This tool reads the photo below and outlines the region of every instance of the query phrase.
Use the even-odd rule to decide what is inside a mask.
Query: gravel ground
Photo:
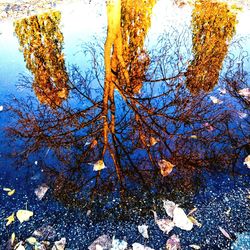
[[[153,215],[150,210],[143,216],[133,212],[133,207],[129,208],[130,217],[125,219],[121,216],[114,216],[114,213],[110,214],[107,219],[103,219],[94,211],[89,212],[85,209],[67,208],[62,206],[51,197],[49,192],[46,198],[40,201],[29,190],[34,189],[35,183],[30,183],[29,187],[25,186],[25,190],[20,190],[12,197],[2,197],[1,204],[3,204],[0,226],[1,243],[2,249],[13,231],[16,233],[16,237],[20,240],[24,240],[31,236],[34,230],[50,225],[55,232],[46,240],[53,242],[65,237],[67,241],[66,249],[87,249],[95,239],[102,235],[108,235],[127,242],[131,246],[135,241],[146,245],[154,249],[165,249],[165,245],[168,238],[174,234],[178,235],[181,243],[182,249],[193,249],[188,245],[193,244],[200,246],[203,249],[231,249],[232,244],[237,244],[236,239],[239,234],[245,233],[245,240],[249,236],[250,230],[250,216],[248,191],[249,183],[249,177],[226,177],[224,174],[219,176],[208,176],[207,185],[203,188],[193,197],[192,205],[198,209],[194,214],[195,218],[203,225],[200,227],[195,226],[191,231],[185,231],[175,227],[168,235],[163,233],[154,222]],[[34,217],[29,221],[20,225],[16,222],[6,228],[3,218],[8,217],[13,209],[21,209],[28,203],[28,209],[34,212]],[[146,224],[148,227],[149,239],[144,239],[138,231],[138,225]],[[166,216],[162,206],[162,200],[155,201],[159,218]],[[231,241],[220,232],[219,227],[225,229],[230,235],[232,239]],[[250,243],[248,239],[241,248],[233,248],[236,249],[249,249]],[[178,202],[182,197],[174,201],[187,212],[189,211]],[[118,209],[116,215],[123,212]]]

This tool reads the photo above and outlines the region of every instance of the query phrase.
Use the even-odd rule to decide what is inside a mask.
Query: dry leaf
[[[193,223],[192,222],[187,216],[182,208],[176,207],[173,212],[173,221],[175,225],[176,226],[184,230],[190,231],[193,227]]]
[[[138,228],[139,233],[141,233],[143,237],[148,239],[149,238],[148,231],[148,226],[144,224],[143,225],[139,225]]]
[[[179,206],[174,203],[174,202],[167,200],[163,200],[163,206],[168,216],[171,216],[169,217],[173,218],[173,212],[176,207],[177,207]]]
[[[190,138],[192,139],[196,139],[199,138],[195,135],[191,135]]]
[[[7,192],[8,195],[11,196],[15,193],[15,189],[5,188],[2,189],[6,192]]]
[[[109,250],[126,250],[128,245],[126,241],[117,239],[116,240],[114,236],[112,239],[112,248]]]
[[[11,235],[11,236],[10,240],[11,246],[13,246],[15,240],[15,236],[16,238],[14,231]]]
[[[35,189],[35,193],[39,200],[41,200],[45,195],[49,188],[46,184],[42,184],[42,185]]]
[[[167,161],[163,159],[164,160],[160,160],[159,159],[158,164],[160,168],[160,171],[162,175],[163,177],[164,175],[164,177],[169,175],[172,171],[173,167],[175,167],[175,165],[174,165],[168,161]]]
[[[9,217],[6,218],[7,221],[6,226],[10,225],[11,223],[15,221],[15,217],[13,212]]]
[[[99,249],[110,249],[112,247],[112,243],[111,238],[107,235],[103,235],[99,237],[87,248],[90,250],[97,250],[99,245]],[[101,247],[103,248],[100,248]]]
[[[30,237],[26,239],[26,243],[27,242],[31,245],[35,245],[37,241],[35,237]]]
[[[188,246],[192,247],[191,248],[199,250],[197,249],[200,249],[200,246],[193,244],[192,244]]]
[[[99,171],[107,167],[105,166],[103,160],[98,160],[94,165],[93,170],[95,171]]]
[[[167,234],[173,229],[175,225],[173,221],[169,219],[158,219],[157,214],[156,212],[152,210],[152,211],[154,215],[154,219],[156,224],[157,224],[161,231],[162,231]]]
[[[246,167],[250,169],[250,155],[248,155],[245,159],[243,163],[244,164],[248,166]]]
[[[224,236],[229,239],[232,240],[231,236],[229,235],[227,231],[219,226],[219,229]]]
[[[179,237],[174,234],[175,235],[173,235],[167,240],[166,245],[166,250],[180,250],[181,248],[180,244],[180,240]]]
[[[52,249],[53,250],[64,250],[66,245],[66,238],[62,237],[64,238],[61,238],[59,241],[55,241],[53,246]]]
[[[221,104],[224,102],[222,101],[217,98],[218,97],[210,96],[211,101],[215,104]]]
[[[139,243],[133,243],[132,246],[132,250],[155,250],[151,248],[143,245]]]
[[[188,219],[192,221],[191,222],[195,225],[199,227],[202,227],[202,224],[197,221],[193,216],[188,216]]]
[[[16,245],[14,249],[17,250],[25,250],[25,248],[22,244],[24,243],[22,241],[20,242]]]
[[[29,220],[32,215],[33,217],[33,212],[28,210],[18,210],[16,214],[16,216],[20,222],[21,223],[25,221],[28,221]]]

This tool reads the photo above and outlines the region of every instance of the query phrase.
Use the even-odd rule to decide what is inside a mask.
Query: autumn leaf
[[[34,237],[30,237],[26,239],[26,243],[27,242],[31,245],[35,245],[37,242],[36,238]]]
[[[33,212],[28,210],[18,210],[16,214],[17,219],[21,222],[19,223],[24,223],[22,222],[27,221],[29,220],[32,215],[33,217]]]
[[[250,155],[248,155],[245,159],[243,163],[243,164],[247,165],[247,166],[250,170]]]
[[[39,200],[41,200],[45,195],[49,188],[46,184],[42,184],[42,185],[35,189],[35,193]]]
[[[173,229],[175,225],[173,221],[172,220],[163,218],[164,219],[158,219],[157,213],[156,212],[152,210],[153,214],[154,214],[154,218],[155,222],[158,226],[160,230],[167,234]]]
[[[181,248],[180,244],[180,240],[178,236],[174,234],[167,240],[166,245],[166,250],[180,250]]]
[[[173,212],[176,207],[177,207],[179,206],[174,203],[174,202],[167,200],[163,200],[163,206],[168,216],[171,216],[169,217],[173,218]]]
[[[11,246],[13,246],[15,240],[15,236],[16,238],[14,231],[11,235],[11,236],[10,240]]]
[[[6,218],[7,221],[6,226],[10,225],[11,223],[15,221],[15,217],[13,212],[9,217]]]
[[[193,244],[192,244],[188,246],[192,247],[190,248],[196,249],[197,249],[197,250],[201,248],[200,246]]]
[[[93,170],[95,171],[99,171],[104,169],[105,168],[107,167],[105,166],[103,160],[98,160],[94,165]]]
[[[191,220],[192,223],[197,226],[200,227],[203,225],[197,221],[196,218],[195,218],[192,216],[188,216],[188,219]]]
[[[138,228],[139,233],[142,234],[143,237],[148,239],[149,238],[148,231],[148,226],[144,224],[143,225],[139,225]]]
[[[15,192],[15,189],[5,188],[3,188],[3,191],[7,192],[8,196],[12,196]]]
[[[161,160],[160,161],[159,159],[158,164],[160,168],[160,171],[162,175],[163,176],[165,177],[169,175],[172,171],[173,167],[175,167],[175,165],[174,165],[170,162],[164,159]]]
[[[224,236],[229,239],[232,240],[231,236],[230,236],[226,230],[219,226],[219,229]]]
[[[184,230],[190,231],[193,227],[193,223],[192,222],[187,216],[182,208],[176,207],[173,212],[173,221],[175,225],[176,226]]]

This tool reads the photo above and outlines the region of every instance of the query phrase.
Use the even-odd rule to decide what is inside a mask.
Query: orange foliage
[[[188,89],[194,94],[198,93],[201,90],[208,92],[212,90],[217,83],[224,59],[228,51],[228,44],[234,34],[236,21],[236,15],[229,10],[227,3],[209,1],[207,0],[197,0],[192,15],[193,39],[192,37],[194,58],[188,68],[187,73],[186,71],[187,85]]]
[[[68,77],[65,66],[64,57],[62,50],[63,36],[58,27],[61,17],[60,12],[51,12],[44,14],[38,15],[23,19],[15,22],[15,31],[18,37],[21,48],[23,52],[27,68],[34,74],[33,88],[36,95],[40,102],[48,105],[53,108],[57,106],[61,105],[62,101],[68,97],[68,87],[67,85]]]

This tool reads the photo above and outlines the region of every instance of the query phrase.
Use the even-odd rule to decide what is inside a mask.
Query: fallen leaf
[[[224,213],[228,216],[229,216],[231,211],[231,208],[230,208]]]
[[[151,248],[143,245],[139,243],[136,243],[136,242],[132,244],[132,249],[135,250],[155,250]]]
[[[29,220],[32,215],[33,217],[33,212],[28,210],[18,210],[16,214],[17,219],[21,222],[19,223],[25,222],[23,221],[27,221]]]
[[[7,221],[6,226],[10,225],[11,223],[15,221],[15,217],[13,212],[9,217],[6,218]]]
[[[174,202],[167,200],[163,200],[163,206],[168,216],[171,216],[169,217],[173,218],[173,212],[176,207],[177,207],[179,206],[174,203]]]
[[[11,246],[13,246],[14,242],[16,237],[14,231],[11,235],[10,242],[11,242]]]
[[[111,250],[123,250],[127,249],[128,244],[127,243],[127,242],[123,240],[115,239],[115,237],[113,237],[112,240],[112,246]]]
[[[219,229],[224,236],[229,239],[232,240],[231,236],[230,236],[226,230],[219,226]]]
[[[195,135],[191,135],[190,138],[192,139],[196,139],[199,138]]]
[[[103,160],[98,160],[94,165],[93,170],[95,171],[99,171],[107,167],[105,166]]]
[[[19,242],[14,248],[16,250],[25,250],[25,247],[21,244],[23,244],[23,242]]]
[[[157,213],[156,212],[152,210],[152,211],[154,215],[154,219],[156,224],[157,224],[161,231],[162,231],[167,234],[173,229],[175,225],[173,221],[172,220],[163,218],[164,219],[158,219]]]
[[[178,207],[176,207],[173,212],[173,221],[175,225],[176,226],[184,230],[190,231],[193,227],[193,223],[192,222],[187,216],[182,208]]]
[[[138,228],[139,233],[142,234],[143,237],[148,239],[149,238],[148,231],[148,226],[144,224],[143,225],[139,225]]]
[[[238,91],[239,95],[246,97],[250,97],[250,88],[244,88]]]
[[[9,196],[11,196],[15,193],[15,189],[5,188],[3,188],[4,192],[5,190]]]
[[[211,101],[215,104],[221,104],[224,102],[222,101],[217,98],[218,97],[210,96]]]
[[[243,163],[244,164],[248,166],[246,167],[250,169],[250,155],[248,155],[245,159]]]
[[[55,241],[53,246],[52,249],[53,250],[64,250],[66,245],[66,238],[62,237],[64,238],[61,238],[59,241]]]
[[[56,231],[52,226],[48,225],[46,226],[44,226],[39,228],[33,232],[32,236],[34,236],[49,239],[47,240],[53,239],[56,235]]]
[[[199,250],[197,249],[200,249],[200,246],[193,244],[192,244],[188,246],[192,247],[191,248]]]
[[[175,167],[175,165],[174,165],[168,161],[167,161],[163,159],[161,160],[160,161],[159,159],[158,164],[160,168],[160,171],[162,175],[163,177],[164,175],[164,177],[169,175],[172,171],[173,167]]]
[[[34,237],[30,237],[26,239],[26,243],[27,242],[31,245],[35,245],[37,242],[36,238]]]
[[[46,184],[42,184],[42,185],[35,189],[35,193],[39,200],[41,200],[45,195],[49,188]]]
[[[89,250],[106,249],[110,249],[112,246],[112,242],[111,238],[107,235],[101,235],[103,236],[99,236],[88,248]],[[103,248],[100,248],[101,247]]]
[[[180,244],[180,240],[179,237],[174,234],[175,235],[173,235],[167,240],[166,245],[166,250],[180,250],[181,248]]]
[[[202,227],[202,224],[197,221],[193,216],[188,216],[188,219],[192,221],[191,222],[195,225],[199,227]]]

